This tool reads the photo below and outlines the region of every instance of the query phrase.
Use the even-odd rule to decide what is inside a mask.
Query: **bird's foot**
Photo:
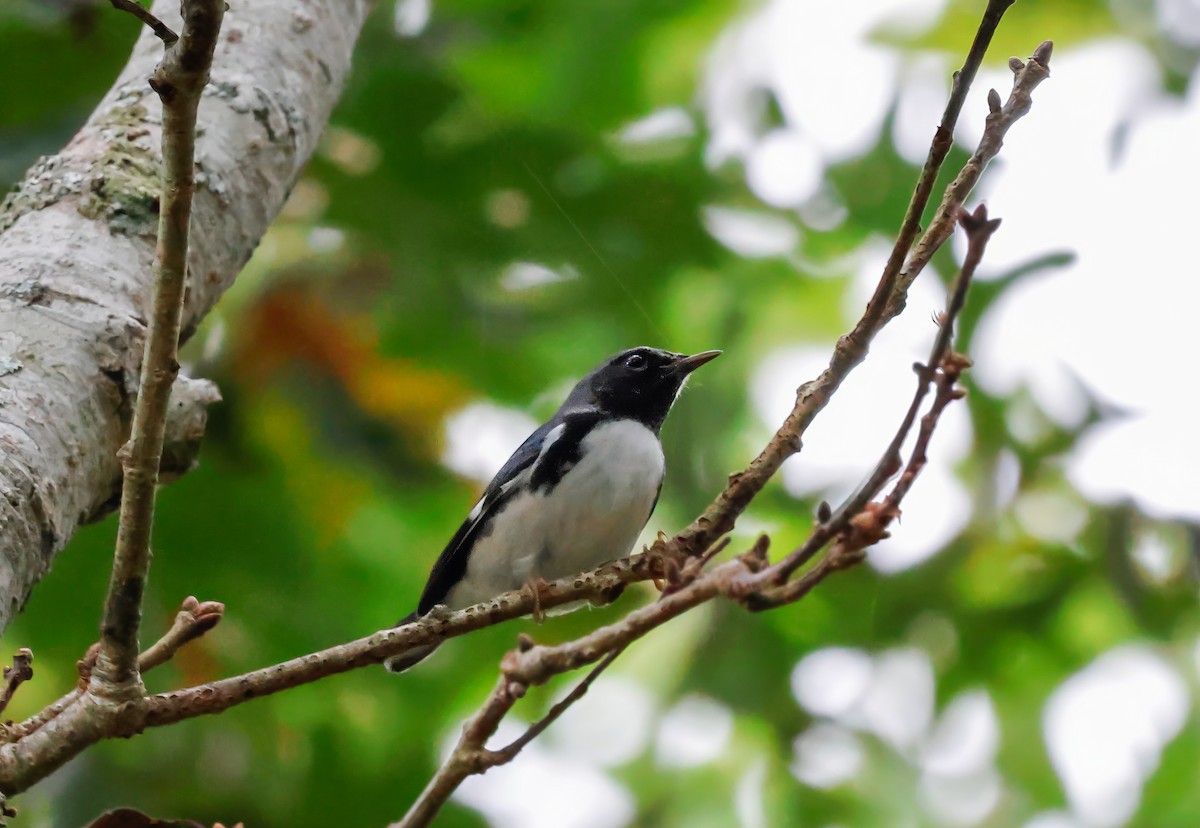
[[[524,588],[530,591],[533,601],[533,607],[532,618],[536,624],[541,625],[544,621],[546,616],[541,606],[541,601],[540,594],[541,590],[550,587],[549,583],[539,576],[527,581]]]
[[[669,537],[660,531],[656,540],[645,552],[649,563],[652,584],[661,592],[666,591],[679,582],[680,578],[681,561],[678,553],[672,548]]]

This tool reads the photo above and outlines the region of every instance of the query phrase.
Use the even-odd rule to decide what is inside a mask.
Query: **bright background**
[[[974,0],[785,1],[382,1],[363,35],[349,87],[312,165],[244,274],[187,349],[191,372],[217,379],[227,400],[213,412],[200,469],[163,491],[147,617],[151,636],[189,593],[228,603],[223,625],[148,680],[158,690],[233,674],[372,632],[411,610],[430,565],[488,477],[577,377],[609,353],[638,343],[727,353],[697,376],[664,429],[670,476],[648,533],[681,528],[762,444],[860,309],[877,275],[983,4]],[[575,709],[513,764],[465,784],[440,826],[856,826],[1170,827],[1200,823],[1197,568],[1200,528],[1200,429],[1196,427],[1197,190],[1200,186],[1200,5],[1194,0],[1021,0],[1008,14],[959,124],[964,147],[979,138],[988,86],[1008,94],[1007,58],[1054,39],[1052,74],[976,194],[1002,219],[963,323],[971,397],[948,413],[895,537],[796,606],[754,618],[725,603],[704,607],[637,644]],[[648,599],[638,588],[607,609],[476,633],[400,679],[371,668],[89,752],[22,800],[24,826],[79,826],[109,806],[251,826],[377,826],[400,816],[494,678],[498,659],[521,629],[548,643],[580,634]],[[909,306],[808,434],[805,448],[741,521],[734,548],[767,529],[780,552],[803,540],[817,501],[844,495],[869,471],[912,393],[911,363],[927,351],[958,247],[915,284]],[[105,5],[59,2],[0,7],[0,181],[9,182],[72,135],[122,65],[137,25]],[[80,532],[5,637],[4,651],[31,646],[38,671],[8,712],[20,719],[72,685],[75,661],[94,638],[116,524],[111,519]],[[517,707],[531,719],[569,685],[562,681]],[[56,66],[53,84],[28,74],[31,65]]]

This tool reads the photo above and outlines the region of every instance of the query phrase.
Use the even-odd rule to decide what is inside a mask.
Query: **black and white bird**
[[[629,554],[657,504],[666,466],[658,432],[691,372],[721,354],[717,350],[688,355],[639,346],[609,358],[580,381],[554,415],[524,441],[503,466],[437,560],[414,613],[398,622],[409,623],[442,603],[452,610],[483,602],[502,593],[580,573]],[[391,672],[404,671],[432,653],[436,645],[413,648],[384,662]]]

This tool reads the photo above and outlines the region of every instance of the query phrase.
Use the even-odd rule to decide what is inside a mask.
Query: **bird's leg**
[[[664,533],[660,531],[656,540],[645,552],[650,562],[651,580],[655,587],[661,592],[665,591],[679,581],[680,573],[680,563],[678,554],[670,546],[670,538]]]
[[[536,624],[541,625],[546,618],[541,606],[540,591],[544,588],[548,588],[550,584],[540,576],[534,576],[527,581],[524,588],[530,591],[533,601],[533,607],[532,618]]]

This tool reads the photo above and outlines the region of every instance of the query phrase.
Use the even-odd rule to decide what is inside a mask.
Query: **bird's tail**
[[[426,658],[437,648],[438,644],[427,644],[408,649],[385,660],[384,665],[389,672],[398,673],[404,672]],[[397,621],[396,627],[400,627],[418,620],[418,613],[414,612]]]

